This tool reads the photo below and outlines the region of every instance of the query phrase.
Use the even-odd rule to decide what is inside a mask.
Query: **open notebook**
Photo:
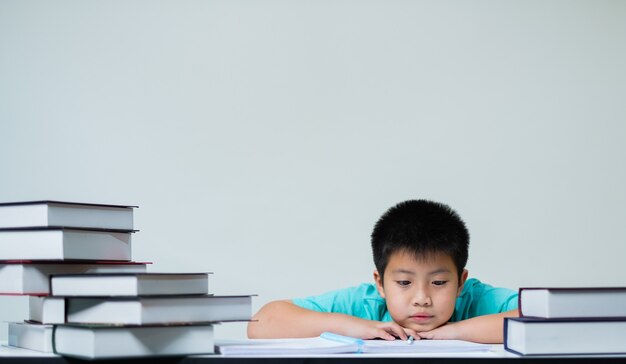
[[[326,339],[324,334],[320,337],[296,339],[254,339],[239,341],[227,341],[218,343],[217,350],[224,355],[287,355],[320,354],[365,353],[445,353],[468,352],[480,352],[489,351],[490,345],[454,340],[417,340],[410,343],[400,340],[391,341],[379,340],[364,340],[346,337],[342,340]]]

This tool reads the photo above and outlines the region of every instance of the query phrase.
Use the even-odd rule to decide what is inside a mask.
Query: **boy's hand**
[[[460,326],[456,323],[448,323],[429,331],[419,332],[418,334],[422,339],[443,340],[460,340],[462,336],[460,332]]]
[[[416,340],[420,340],[420,337],[416,331],[411,329],[405,328],[394,322],[384,322],[356,319],[354,324],[345,328],[344,334],[348,336],[361,338],[362,339],[375,339],[380,338],[386,340],[394,340],[398,339],[403,340],[407,340],[410,335]]]
[[[327,331],[342,335],[365,339],[373,339],[380,338],[386,340],[393,340],[398,339],[407,340],[410,335],[416,340],[421,339],[416,331],[402,327],[394,322],[383,322],[363,319],[345,314],[312,311],[295,305],[290,301],[274,301],[264,306],[253,318],[248,325],[248,337],[253,338],[280,338],[313,337]]]
[[[422,339],[447,339],[462,340],[483,343],[494,344],[503,342],[503,321],[505,317],[517,317],[518,313],[516,309],[502,313],[480,316],[460,321],[446,324],[432,330],[418,333]]]

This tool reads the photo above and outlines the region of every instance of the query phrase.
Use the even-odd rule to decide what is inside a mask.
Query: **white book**
[[[131,260],[131,232],[93,230],[84,230],[56,228],[26,229],[10,229],[0,230],[0,260],[106,260],[127,261]]]
[[[5,203],[0,203],[0,228],[39,227],[65,227],[133,230],[133,209],[137,206],[112,205],[51,201],[36,201]]]
[[[18,347],[41,352],[51,353],[53,349],[52,343],[53,325],[46,325],[30,323],[24,323],[10,322],[8,325],[8,342],[9,346]]]
[[[0,294],[33,295],[46,295],[50,293],[50,276],[54,274],[104,273],[126,272],[131,273],[142,273],[146,271],[146,262],[98,262],[88,263],[84,262],[30,261],[0,261]]]
[[[160,295],[181,295],[196,294],[205,295],[209,293],[208,282],[209,273],[118,273],[114,274],[88,274],[56,275],[51,277],[51,294],[55,296],[137,296]]]
[[[195,296],[169,296],[92,298],[70,297],[66,299],[66,319],[67,323],[92,324],[133,325],[210,322],[251,320],[251,296]]]
[[[31,296],[29,299],[29,321],[44,324],[61,324],[65,322],[65,300],[59,297],[45,296]]]
[[[61,325],[56,327],[54,333],[55,349],[58,354],[85,359],[104,359],[159,356],[177,356],[203,354],[214,354],[214,337],[212,325],[168,326],[119,327],[111,326],[71,326]]]
[[[586,288],[519,288],[519,307],[520,315],[524,317],[559,318],[592,317],[626,317],[626,287],[591,287]]]
[[[626,353],[626,318],[616,318],[544,319],[520,318],[505,318],[504,330],[504,346],[507,351],[523,355],[554,355],[613,354]]]

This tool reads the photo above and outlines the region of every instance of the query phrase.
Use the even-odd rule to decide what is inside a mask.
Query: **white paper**
[[[393,341],[377,340],[364,340],[364,344],[360,347],[355,343],[346,343],[333,341],[317,337],[312,338],[292,339],[256,339],[218,342],[218,351],[224,355],[289,355],[312,354],[324,354],[357,353],[359,350],[364,353],[447,353],[470,352],[482,352],[489,351],[491,345],[479,344],[470,342],[453,340],[417,340],[410,344],[405,341],[397,340]]]

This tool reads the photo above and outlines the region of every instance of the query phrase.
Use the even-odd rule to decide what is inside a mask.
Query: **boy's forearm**
[[[286,338],[309,337],[319,336],[323,331],[330,331],[338,333],[342,333],[342,329],[349,326],[349,321],[356,318],[345,315],[334,313],[322,313],[302,308],[294,304],[290,301],[274,301],[264,306],[253,318],[254,321],[249,322],[247,332],[249,338]]]
[[[457,326],[459,336],[458,339],[480,343],[496,344],[503,343],[503,325],[504,317],[518,317],[518,310],[513,310],[498,314],[494,314],[476,317],[455,323]]]

